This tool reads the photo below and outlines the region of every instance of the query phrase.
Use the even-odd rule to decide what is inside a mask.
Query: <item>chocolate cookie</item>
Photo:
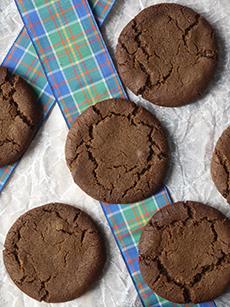
[[[219,296],[227,289],[230,284],[230,221],[218,210],[203,204],[189,201],[185,203],[179,202],[166,206],[159,210],[150,220],[144,228],[141,234],[139,245],[139,263],[141,273],[148,286],[160,296],[173,302],[182,304],[191,302],[195,304],[212,300]]]
[[[87,194],[96,199],[103,202],[116,203],[129,203],[138,201],[150,196],[161,186],[167,170],[168,164],[168,152],[169,152],[167,140],[159,121],[149,112],[141,106],[127,100],[117,98],[99,102],[95,105],[91,106],[78,117],[69,131],[66,142],[66,161],[74,180]]]
[[[2,167],[15,162],[19,159],[26,150],[32,140],[35,133],[36,126],[38,119],[38,107],[34,93],[32,89],[22,78],[17,75],[11,75],[8,71],[6,67],[0,67],[0,132],[0,167]]]
[[[165,3],[151,6],[143,10],[132,20],[128,23],[119,36],[116,52],[117,63],[120,76],[125,85],[133,92],[137,95],[142,95],[142,97],[157,105],[168,107],[175,107],[188,104],[200,97],[207,87],[213,77],[217,65],[218,57],[218,49],[214,31],[210,24],[200,15],[187,7],[176,4]]]
[[[100,233],[91,217],[79,209],[65,204],[52,203],[32,209],[17,219],[9,231],[6,238],[3,253],[5,266],[13,282],[25,293],[31,297],[39,301],[44,301],[52,303],[63,302],[77,298],[89,289],[102,272],[105,260],[105,247]]]
[[[226,198],[228,203],[230,203],[230,125],[222,134],[216,144],[212,158],[211,165],[211,175],[214,183],[219,192]]]

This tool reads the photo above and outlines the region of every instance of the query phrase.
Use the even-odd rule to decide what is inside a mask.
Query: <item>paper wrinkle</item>
[[[94,218],[105,235],[107,247],[108,257],[103,275],[93,288],[80,298],[67,303],[55,304],[39,303],[21,292],[13,283],[7,274],[3,262],[1,251],[0,256],[0,306],[5,307],[21,307],[63,306],[67,307],[78,306],[140,307],[141,304],[135,288],[99,203],[88,196],[74,183],[65,162],[64,153],[64,146],[68,129],[57,104],[39,130],[34,140],[14,171],[0,195],[0,247],[2,251],[6,234],[15,220],[29,209],[51,202],[61,202],[76,206],[84,210]],[[170,165],[165,184],[173,201],[191,200],[204,202],[220,210],[230,218],[230,207],[214,186],[210,173],[210,164],[215,144],[223,131],[230,123],[230,59],[229,55],[230,45],[230,5],[229,0],[212,1],[206,0],[191,0],[172,1],[183,5],[187,5],[201,14],[212,24],[217,34],[220,52],[220,59],[217,72],[212,82],[203,97],[194,103],[180,108],[166,108],[153,105],[127,90],[129,99],[141,104],[153,113],[161,122],[167,133],[171,152],[170,157]],[[167,1],[131,0],[117,0],[101,29],[107,46],[116,66],[115,52],[118,36],[126,24],[144,7]],[[0,52],[1,62],[22,28],[22,22],[13,0],[1,0],[0,17],[0,33],[1,37]],[[230,307],[230,290],[215,301],[217,307]]]

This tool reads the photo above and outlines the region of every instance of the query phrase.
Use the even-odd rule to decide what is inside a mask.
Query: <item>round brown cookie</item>
[[[159,121],[149,112],[141,106],[127,100],[117,98],[99,102],[95,105],[91,106],[78,117],[69,131],[66,142],[66,161],[74,180],[87,194],[96,199],[103,202],[114,203],[130,203],[138,201],[150,196],[161,186],[167,170],[168,164],[168,152],[169,152],[167,140]]]
[[[218,57],[218,49],[214,31],[208,22],[200,15],[187,7],[176,4],[165,3],[151,6],[143,10],[132,20],[128,23],[119,36],[116,52],[116,56],[119,73],[124,84],[133,92],[137,95],[141,94],[144,98],[157,105],[168,107],[175,107],[184,105],[192,102],[201,96],[207,87],[213,77],[217,65]]]
[[[139,260],[140,270],[143,277],[148,286],[160,296],[176,303],[187,303],[191,302],[195,304],[212,300],[219,296],[227,289],[230,284],[230,221],[218,210],[201,203],[188,201],[184,203],[180,202],[166,206],[159,210],[150,220],[144,228],[141,234],[139,245]]]
[[[22,78],[17,75],[11,75],[6,67],[0,67],[0,132],[0,167],[2,167],[15,162],[19,159],[26,150],[32,140],[35,133],[36,126],[38,119],[38,107],[35,96],[32,89]]]
[[[212,158],[211,165],[211,175],[214,183],[219,192],[226,198],[228,203],[230,203],[230,125],[222,134],[216,144]]]
[[[56,203],[51,203],[31,210],[20,216],[10,229],[6,237],[3,254],[5,267],[14,283],[25,293],[31,297],[39,301],[44,301],[52,303],[63,302],[77,298],[89,289],[101,273],[105,262],[105,246],[101,235],[96,225],[90,216],[79,209],[69,205]]]

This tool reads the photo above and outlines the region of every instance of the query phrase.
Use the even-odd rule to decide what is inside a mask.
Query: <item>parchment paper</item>
[[[62,202],[76,206],[91,214],[98,223],[105,235],[108,248],[108,258],[103,276],[95,285],[93,289],[80,298],[73,301],[61,304],[55,304],[39,303],[25,295],[14,285],[7,274],[3,264],[2,253],[0,251],[0,307],[14,307],[62,306],[67,307],[78,306],[140,307],[141,303],[100,206],[98,202],[86,195],[73,181],[64,159],[64,146],[68,129],[57,104],[43,124],[31,145],[19,163],[0,195],[0,248],[2,252],[6,234],[14,221],[22,214],[31,208],[51,202]],[[170,166],[165,183],[173,201],[186,200],[200,201],[210,205],[220,210],[230,218],[230,206],[215,188],[210,175],[210,162],[216,142],[222,132],[230,123],[230,65],[229,61],[230,45],[230,0],[213,1],[209,0],[192,0],[170,1],[166,2],[174,2],[188,6],[204,16],[213,26],[217,34],[220,52],[220,59],[218,69],[214,79],[203,97],[193,104],[178,108],[169,108],[157,107],[127,91],[130,99],[144,106],[157,116],[166,130],[168,137],[171,151],[170,160]],[[142,9],[150,5],[167,1],[117,0],[101,30],[106,43],[115,63],[115,49],[118,36],[125,25]],[[22,27],[22,23],[13,0],[0,0],[0,61],[2,61]],[[215,301],[217,307],[230,307],[230,290]]]

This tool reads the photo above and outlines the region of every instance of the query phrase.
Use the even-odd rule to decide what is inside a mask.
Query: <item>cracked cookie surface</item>
[[[180,202],[165,206],[161,209],[151,218],[142,231],[139,244],[139,263],[141,273],[145,281],[152,290],[162,297],[173,302],[182,304],[191,302],[195,304],[212,300],[219,296],[227,289],[230,284],[230,222],[220,211],[202,203],[188,201],[186,202]]]
[[[225,130],[224,130],[217,142],[213,153],[211,164],[211,175],[214,183],[219,192],[223,195],[222,196],[226,198],[228,203],[230,204],[230,126]]]
[[[15,162],[19,159],[28,147],[32,140],[35,133],[36,126],[38,119],[38,107],[35,96],[32,89],[22,78],[17,75],[11,75],[8,71],[6,67],[0,67],[0,144],[0,167],[2,167]]]
[[[141,106],[127,100],[118,98],[99,102],[82,113],[75,121],[68,134],[66,142],[66,160],[72,174],[74,180],[80,187],[84,191],[92,197],[100,201],[111,203],[129,203],[141,200],[152,195],[159,188],[160,188],[165,177],[168,165],[168,156],[169,150],[166,136],[158,120],[148,111]]]
[[[205,90],[212,79],[217,66],[218,58],[218,50],[217,43],[214,31],[210,24],[200,15],[187,7],[176,4],[165,3],[151,6],[143,10],[132,20],[128,23],[119,36],[116,51],[116,59],[120,76],[125,85],[133,92],[137,95],[143,95],[141,96],[154,104],[169,107],[175,107],[185,105],[194,101],[200,97]]]
[[[11,278],[18,287],[25,293],[31,297],[39,301],[44,301],[52,303],[63,302],[77,298],[88,290],[101,274],[105,261],[105,248],[103,239],[95,223],[89,215],[79,209],[69,205],[56,203],[51,203],[28,211],[17,220],[10,229],[6,237],[3,254],[4,262],[6,268]]]

